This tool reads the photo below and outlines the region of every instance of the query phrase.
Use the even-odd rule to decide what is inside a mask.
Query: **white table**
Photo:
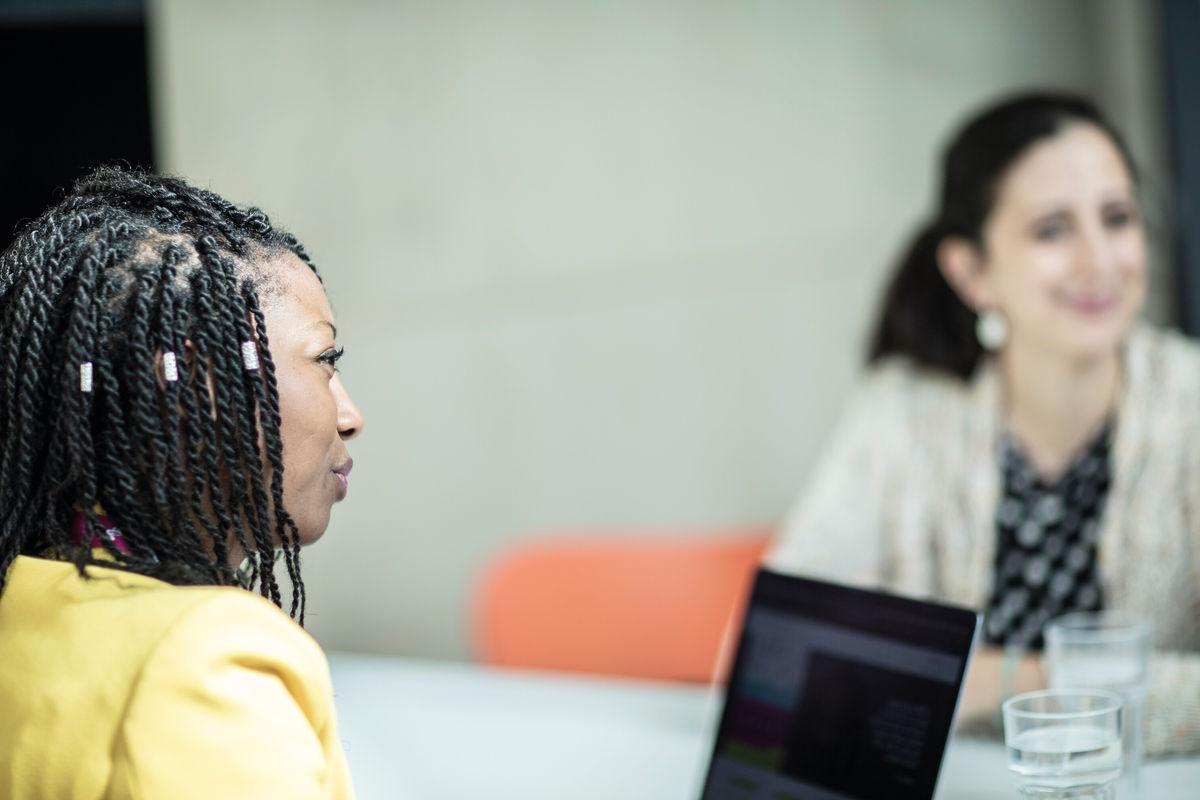
[[[340,653],[329,654],[341,734],[359,798],[373,800],[694,800],[698,797],[719,709],[718,693],[693,686],[490,669],[473,665]],[[1015,800],[1018,796],[999,744],[967,740],[953,741],[941,772],[937,800]],[[1168,800],[1200,797],[1200,759],[1149,763],[1144,769],[1145,799]]]

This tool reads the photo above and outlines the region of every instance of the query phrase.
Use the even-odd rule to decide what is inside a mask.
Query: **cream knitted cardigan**
[[[982,609],[991,588],[1000,477],[998,443],[1001,420],[1000,381],[993,365],[984,365],[969,383],[917,369],[905,360],[892,359],[870,370],[837,428],[815,474],[780,531],[766,562],[774,569],[816,575]],[[1107,606],[1144,615],[1153,622],[1155,646],[1145,734],[1148,754],[1200,753],[1200,346],[1174,334],[1137,327],[1125,346],[1125,380],[1119,403],[1112,453],[1113,478],[1101,521],[1099,567]]]

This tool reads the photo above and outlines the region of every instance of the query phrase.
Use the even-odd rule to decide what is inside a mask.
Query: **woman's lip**
[[[337,492],[339,500],[344,499],[348,493],[348,477],[353,467],[353,459],[349,457],[343,463],[331,471],[338,482]]]
[[[1119,304],[1120,296],[1115,294],[1099,296],[1087,296],[1065,297],[1064,302],[1073,309],[1083,314],[1100,314],[1111,310]]]

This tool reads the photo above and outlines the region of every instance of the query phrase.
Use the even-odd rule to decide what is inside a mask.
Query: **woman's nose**
[[[337,402],[338,416],[337,420],[339,435],[344,440],[349,440],[358,436],[361,432],[365,422],[361,411],[354,402],[341,382],[340,377],[335,376],[334,385],[334,391]]]

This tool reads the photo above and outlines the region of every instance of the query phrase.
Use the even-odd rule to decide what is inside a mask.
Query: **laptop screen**
[[[978,620],[976,612],[760,570],[748,605],[702,799],[839,800],[930,798],[934,790]]]

